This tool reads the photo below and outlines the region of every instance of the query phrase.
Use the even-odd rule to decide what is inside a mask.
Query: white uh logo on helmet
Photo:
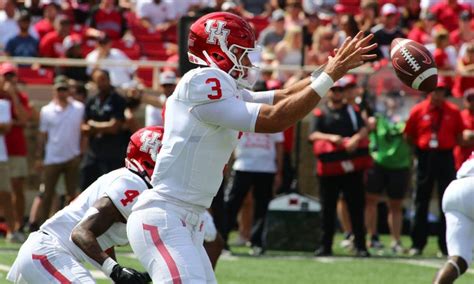
[[[230,31],[229,29],[224,29],[226,23],[223,21],[218,21],[211,19],[206,22],[205,32],[209,34],[208,38],[207,39],[207,43],[212,44],[219,44],[216,40],[218,36],[222,36],[224,40],[224,42],[227,42],[227,36],[229,35]],[[217,24],[216,26],[214,25]]]
[[[161,135],[162,134],[154,132],[147,130],[141,135],[140,139],[142,143],[140,150],[141,151],[145,153],[149,153],[153,161],[156,161],[156,157],[158,153],[161,143],[159,139]]]

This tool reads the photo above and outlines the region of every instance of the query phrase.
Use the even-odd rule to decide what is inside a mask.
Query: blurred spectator
[[[100,60],[113,60],[128,61],[130,60],[125,53],[120,50],[116,48],[112,48],[112,43],[110,38],[106,35],[99,38],[97,43],[97,47],[91,52],[86,56],[86,61],[90,63],[87,69],[87,74],[91,75],[92,71],[96,68],[99,68],[105,70],[109,73],[112,86],[117,87],[122,87],[126,88],[131,83],[136,70],[136,68],[130,65],[114,66],[108,66],[100,64]]]
[[[16,36],[20,31],[16,18],[19,12],[17,9],[16,2],[15,0],[4,0],[0,2],[0,52],[4,50],[8,41],[12,38]],[[38,35],[31,25],[29,28],[29,34],[38,40]]]
[[[124,141],[127,145],[130,140],[130,136],[134,133],[139,129],[143,127],[142,123],[138,120],[137,112],[139,109],[141,101],[140,97],[143,92],[143,86],[139,85],[135,86],[131,86],[125,90],[126,107],[124,113],[125,120],[122,127],[122,134]]]
[[[377,207],[382,198],[382,194],[385,192],[388,198],[388,223],[392,239],[391,246],[393,253],[402,254],[404,250],[402,246],[401,237],[401,233],[403,217],[402,210],[402,204],[410,183],[410,168],[412,163],[411,150],[409,146],[404,139],[403,134],[405,123],[400,115],[400,96],[396,97],[392,95],[385,98],[385,111],[377,114],[369,119],[370,136],[370,149],[371,155],[374,161],[374,167],[368,170],[367,180],[367,189],[365,213],[367,232],[371,238],[369,242],[369,247],[378,248],[383,247],[378,237],[377,226]]]
[[[285,28],[287,29],[291,28],[291,26],[301,27],[304,23],[304,14],[302,8],[301,0],[286,0],[285,10],[287,13],[285,19]]]
[[[458,26],[459,17],[463,11],[470,11],[470,6],[465,4],[458,3],[458,0],[443,0],[438,3],[430,7],[430,12],[436,15],[438,22],[444,26],[449,32],[456,30]]]
[[[84,84],[81,82],[70,79],[69,82],[71,97],[75,100],[80,102],[84,104],[87,100],[88,96],[88,92]]]
[[[11,106],[9,101],[4,99],[0,99],[0,176],[2,177],[0,180],[0,198],[2,201],[0,208],[3,213],[3,217],[6,222],[8,227],[7,234],[7,240],[14,242],[19,242],[23,241],[21,237],[19,239],[15,234],[13,230],[15,226],[11,200],[9,171],[8,162],[8,155],[4,135],[9,132],[11,125]],[[0,86],[5,82],[0,80]]]
[[[258,255],[263,252],[262,243],[262,236],[264,223],[268,205],[274,193],[274,189],[278,188],[281,183],[283,159],[283,133],[270,134],[252,133],[244,133],[241,138],[234,152],[235,162],[234,160],[232,175],[226,189],[224,201],[227,219],[227,225],[223,237],[227,243],[229,234],[234,227],[237,215],[248,192],[252,187],[254,210],[250,241],[252,249],[252,254]]]
[[[311,14],[316,13],[319,11],[328,10],[332,10],[334,7],[339,1],[335,0],[302,0],[302,6],[305,12],[306,13]],[[274,2],[280,2],[276,0],[275,0]]]
[[[447,30],[442,27],[436,27],[433,34],[434,42],[435,43],[426,45],[427,49],[431,52],[435,61],[438,70],[449,71],[454,71],[456,67],[456,62],[457,54],[455,48],[449,44],[449,35]],[[447,86],[448,90],[451,90],[453,86],[453,80],[450,76],[446,76],[438,75],[438,79],[444,81]]]
[[[331,27],[327,26],[319,26],[313,35],[313,40],[311,48],[308,52],[306,59],[306,65],[315,65],[317,66],[325,64],[327,62],[328,58],[332,53],[335,47],[333,43],[334,43],[334,33]]]
[[[344,41],[347,37],[351,37],[353,38],[359,31],[359,29],[356,21],[353,15],[349,14],[345,14],[340,17],[339,24],[339,29],[336,34],[334,38],[335,43],[334,45],[338,47],[341,46]]]
[[[167,98],[172,95],[176,87],[177,81],[175,73],[172,71],[165,71],[160,74],[160,82],[162,93],[156,98],[153,100],[157,103],[150,104],[150,100],[145,100],[146,97],[142,98],[142,102],[147,103],[145,111],[145,126],[155,126],[159,125],[163,126],[164,122],[163,121],[162,107],[163,107],[165,103]]]
[[[23,224],[23,218],[25,210],[24,183],[28,174],[27,151],[27,144],[24,132],[26,125],[32,114],[33,110],[29,102],[27,94],[19,90],[17,82],[17,70],[12,64],[5,62],[0,65],[0,80],[4,81],[0,94],[0,99],[5,99],[11,102],[12,124],[11,130],[5,136],[8,154],[8,162],[10,173],[10,178],[13,196],[12,194],[14,218],[15,225],[13,229],[17,238],[24,241],[24,236],[21,231]]]
[[[317,13],[313,13],[315,14],[305,14],[305,25],[306,29],[303,29],[303,42],[305,46],[305,47],[310,48],[313,42],[313,35],[314,33],[321,24],[321,22],[319,18]]]
[[[176,4],[170,1],[158,0],[137,0],[136,12],[138,17],[141,21],[142,25],[146,27],[146,28],[155,29],[162,31],[166,30],[177,22],[177,17],[175,9]]]
[[[81,149],[81,125],[84,114],[84,105],[70,98],[68,79],[64,76],[55,77],[53,97],[50,103],[42,107],[40,112],[39,129],[38,137],[36,147],[36,170],[44,170],[43,175],[45,187],[42,196],[42,201],[38,221],[38,225],[45,221],[49,216],[56,185],[61,174],[64,174],[66,189],[66,204],[70,202],[75,196],[76,190],[78,186],[78,179]]]
[[[116,92],[110,82],[108,71],[97,69],[92,72],[92,81],[97,88],[97,94],[87,99],[85,107],[85,113],[82,128],[88,138],[88,148],[84,155],[81,165],[81,170],[80,187],[83,191],[99,177],[104,174],[123,166],[123,160],[125,156],[126,148],[127,144],[124,143],[120,133],[125,119],[124,114],[126,105],[126,101]]]
[[[64,15],[58,15],[55,20],[55,30],[50,32],[43,36],[40,42],[39,48],[39,52],[42,57],[47,57],[58,58],[64,56],[65,51],[63,46],[63,42],[66,37],[71,34],[71,22],[69,18]]]
[[[461,166],[463,162],[467,160],[474,150],[474,88],[470,88],[472,89],[467,89],[464,93],[464,103],[465,109],[461,111],[462,122],[463,121],[466,128],[463,132],[463,145],[457,145],[454,150],[455,167],[457,171]]]
[[[126,22],[123,15],[123,11],[116,5],[114,0],[101,0],[99,5],[95,6],[92,10],[88,22],[88,26],[102,32],[112,39],[115,40],[122,38],[125,32],[127,27]]]
[[[270,19],[270,25],[263,30],[259,35],[258,44],[265,48],[269,50],[273,50],[276,45],[281,41],[282,41],[285,35],[285,26],[284,24],[285,12],[280,9],[273,11],[272,15]]]
[[[31,23],[34,25],[38,22],[43,19],[43,10],[41,6],[41,1],[39,0],[25,0],[24,3],[23,9],[28,12],[31,16]]]
[[[472,20],[471,13],[468,11],[463,11],[460,16],[459,19],[459,25],[458,29],[455,30],[449,34],[449,39],[450,43],[458,49],[459,49],[462,44],[466,42],[469,42],[474,40],[474,31],[472,30],[471,23],[471,18]]]
[[[265,12],[266,8],[268,5],[269,0],[240,0],[242,4],[244,9],[254,15],[259,15]]]
[[[453,95],[456,97],[460,97],[464,96],[465,92],[470,89],[474,87],[474,82],[473,77],[467,77],[464,75],[474,75],[474,43],[468,43],[464,44],[462,50],[464,54],[459,56],[457,63],[457,68],[456,70],[458,73],[455,78],[455,81],[453,91]]]
[[[416,22],[420,19],[421,8],[420,7],[420,0],[408,0],[406,4],[402,7],[401,8],[401,17],[400,19],[401,23],[400,25],[402,29],[403,33],[407,34],[411,29]]]
[[[376,20],[377,21],[379,10],[378,2],[375,0],[362,0],[361,3],[361,12],[357,15],[356,16],[356,20],[361,31],[368,32],[377,24]]]
[[[17,22],[20,29],[19,34],[9,40],[6,45],[5,51],[8,56],[27,57],[34,57],[38,56],[38,50],[39,44],[38,40],[29,34],[30,22],[30,16],[27,11],[22,11],[19,17]]]
[[[60,11],[60,6],[53,1],[41,1],[41,6],[43,10],[43,19],[37,22],[34,26],[35,29],[39,35],[40,38],[43,38],[46,34],[55,30],[55,24],[56,18]]]
[[[338,80],[327,94],[328,102],[315,109],[314,116],[313,132],[309,135],[309,139],[313,144],[313,151],[317,158],[317,173],[319,180],[320,197],[322,205],[322,232],[321,247],[315,252],[316,256],[327,256],[332,255],[332,248],[335,225],[336,205],[341,192],[348,206],[354,239],[354,244],[357,256],[364,257],[369,256],[365,242],[364,219],[364,198],[363,171],[372,164],[368,151],[367,129],[361,116],[353,107],[344,103],[343,87]]]
[[[428,15],[426,14],[430,13],[430,8],[434,6],[434,5],[439,3],[443,1],[444,0],[421,0],[420,2],[421,14],[420,16],[422,17]]]
[[[401,30],[398,25],[399,17],[399,12],[396,6],[390,3],[382,5],[381,14],[381,23],[378,25],[372,28],[371,32],[374,33],[374,42],[378,44],[378,48],[377,52],[378,56],[378,59],[386,58],[386,59],[390,58],[389,53],[390,46],[393,39],[405,36]]]
[[[432,31],[435,26],[437,23],[436,17],[433,13],[428,13],[419,20],[408,33],[407,38],[413,40],[422,44],[428,44],[433,42]]]
[[[445,218],[441,208],[441,202],[445,188],[455,177],[455,169],[453,153],[453,148],[461,142],[464,126],[460,112],[455,105],[445,100],[447,89],[445,83],[440,80],[435,91],[429,94],[426,99],[416,105],[412,108],[404,131],[409,143],[415,146],[415,154],[417,158],[415,203],[415,214],[412,229],[412,247],[410,251],[410,255],[421,255],[426,244],[429,231],[428,224],[428,212],[431,195],[435,181],[437,182],[438,202],[440,211],[438,237],[438,244],[442,254],[447,255],[445,231]]]
[[[81,46],[82,42],[80,37],[76,35],[70,35],[65,37],[62,44],[64,52],[64,57],[74,59],[81,59],[83,58]],[[69,78],[83,83],[87,82],[88,78],[87,71],[87,67],[83,66],[58,66],[56,69],[56,75],[63,75]]]
[[[278,43],[275,47],[275,51],[276,59],[279,65],[301,65],[303,56],[302,53],[303,40],[302,35],[302,29],[296,26],[292,26],[288,28],[282,41]],[[280,81],[284,81],[288,79],[295,71],[282,71],[279,76]]]

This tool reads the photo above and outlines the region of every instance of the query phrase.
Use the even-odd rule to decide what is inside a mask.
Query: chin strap
[[[127,159],[126,157],[125,161],[126,167],[127,168],[133,172],[138,175],[144,180],[147,185],[149,189],[153,187],[151,184],[151,180],[147,172],[139,162],[134,159]]]

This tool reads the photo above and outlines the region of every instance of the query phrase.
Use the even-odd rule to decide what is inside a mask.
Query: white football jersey
[[[202,207],[209,207],[222,181],[224,168],[241,135],[239,131],[248,132],[254,132],[256,120],[261,106],[260,102],[269,104],[273,103],[273,94],[269,96],[244,90],[239,90],[234,79],[226,73],[216,68],[208,67],[194,69],[185,74],[178,84],[173,94],[168,99],[166,103],[164,134],[162,147],[158,155],[152,179],[153,191],[158,193],[155,198],[181,202],[187,205]],[[153,198],[149,192],[145,198]]]
[[[469,158],[463,163],[457,172],[457,176],[456,174],[457,179],[463,178],[465,177],[474,176],[474,151]]]
[[[73,228],[84,219],[89,208],[91,208],[98,199],[107,195],[126,220],[131,213],[131,209],[133,205],[138,199],[138,195],[148,188],[144,180],[136,174],[125,168],[121,168],[104,175],[99,178],[66,207],[58,212],[41,226],[40,229],[48,234],[56,237],[63,247],[80,261],[87,261],[97,265],[93,260],[86,256],[86,254],[73,243],[70,237]],[[116,245],[124,245],[128,243],[125,223],[114,223],[107,231],[97,238],[99,245],[104,251]]]

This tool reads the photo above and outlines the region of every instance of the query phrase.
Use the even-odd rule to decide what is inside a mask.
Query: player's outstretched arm
[[[109,197],[105,196],[96,201],[93,206],[88,211],[85,218],[74,228],[71,234],[72,241],[88,256],[98,263],[102,267],[102,271],[116,283],[149,283],[151,280],[147,273],[142,273],[130,268],[125,268],[121,266],[105,252],[101,248],[98,243],[97,238],[109,229],[115,222],[127,222],[122,215],[112,202]]]
[[[274,105],[262,105],[258,115],[255,127],[255,132],[265,133],[269,133],[282,131],[292,125],[305,116],[318,104],[320,100],[332,86],[334,82],[338,80],[345,75],[348,71],[361,65],[366,61],[375,58],[377,55],[367,54],[378,46],[375,44],[369,45],[370,40],[372,39],[373,35],[362,38],[362,33],[360,33],[353,39],[347,38],[334,57],[330,57],[328,62],[323,71],[313,82],[294,94],[288,94],[286,90],[277,91],[277,95],[280,94],[287,96]]]

